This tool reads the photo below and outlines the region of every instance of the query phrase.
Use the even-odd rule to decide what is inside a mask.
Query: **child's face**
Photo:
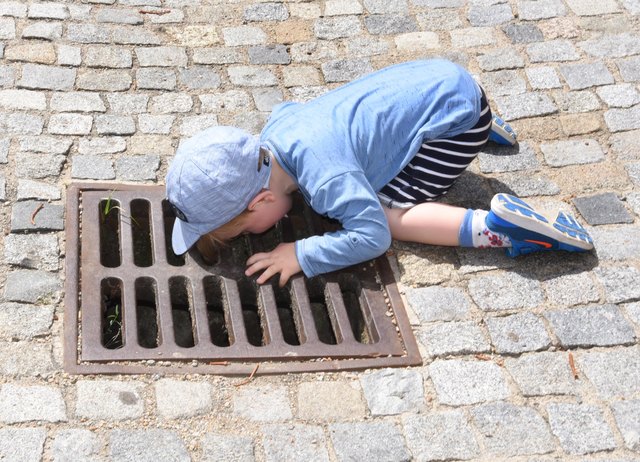
[[[244,227],[243,232],[258,234],[263,232],[274,226],[291,208],[292,204],[292,199],[288,194],[276,195],[272,194],[269,200],[264,200],[250,212]]]

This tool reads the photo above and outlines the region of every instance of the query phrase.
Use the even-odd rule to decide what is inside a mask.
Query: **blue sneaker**
[[[494,115],[492,121],[491,130],[489,136],[489,140],[501,145],[507,145],[512,146],[516,144],[517,140],[517,136],[511,126],[499,117]]]
[[[556,250],[563,250],[573,252],[584,252],[593,249],[593,240],[585,229],[570,215],[560,212],[552,224],[547,218],[535,211],[532,207],[522,200],[507,194],[496,194],[491,202],[491,209],[486,219],[486,224],[490,230],[506,234],[511,239],[512,247],[507,249],[507,255],[513,257],[539,251]]]

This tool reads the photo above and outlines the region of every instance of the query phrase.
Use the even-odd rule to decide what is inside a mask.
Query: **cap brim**
[[[173,226],[172,239],[172,244],[173,250],[176,255],[181,255],[188,251],[191,246],[200,238],[200,234],[193,230],[189,224],[177,218],[176,219]]]

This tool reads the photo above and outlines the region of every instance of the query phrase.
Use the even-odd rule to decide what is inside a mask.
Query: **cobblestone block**
[[[144,154],[152,152],[161,155],[171,156],[175,153],[175,149],[172,144],[172,140],[170,137],[158,136],[151,136],[137,135],[130,138],[129,145],[128,154]]]
[[[163,379],[155,383],[155,389],[157,406],[157,410],[160,417],[167,419],[173,419],[190,417],[206,413],[212,409],[211,384],[204,382],[187,382],[179,380],[167,379]]]
[[[468,287],[470,295],[474,302],[484,311],[497,311],[527,308],[535,308],[543,302],[543,295],[540,283],[534,279],[530,279],[514,273],[502,276],[480,276],[475,278],[470,281]]]
[[[65,405],[60,390],[56,388],[48,386],[25,386],[10,384],[4,384],[0,390],[0,421],[11,424],[14,423],[36,421],[61,422],[67,420]]]
[[[529,43],[526,47],[526,51],[532,63],[547,62],[576,61],[581,57],[571,41],[559,39],[542,42]]]
[[[595,228],[590,231],[594,240],[594,245],[599,259],[606,260],[623,261],[640,257],[640,230],[633,226],[625,226],[623,227],[617,227],[613,229]]]
[[[403,13],[408,13],[408,7],[407,0],[364,0],[364,6],[367,11],[371,14]]]
[[[631,58],[617,60],[616,63],[617,67],[624,82],[636,82],[640,81],[640,57],[633,57]]]
[[[39,135],[42,131],[44,124],[42,117],[21,113],[0,113],[0,133],[8,134],[27,135]]]
[[[21,269],[10,272],[6,279],[4,294],[4,298],[8,301],[32,303],[41,303],[56,302],[59,298],[62,287],[59,277],[55,274],[44,271],[36,270],[25,270]]]
[[[635,214],[640,216],[640,192],[634,192],[627,195],[626,200],[631,207]]]
[[[544,349],[551,345],[551,341],[542,321],[542,320],[535,315],[527,312],[504,317],[495,317],[487,318],[486,321],[493,345],[498,353],[517,354],[529,351],[534,351]]]
[[[86,51],[84,61],[87,67],[128,68],[132,68],[132,52],[124,47],[112,46],[89,46]]]
[[[624,223],[633,223],[634,220],[632,216],[627,210],[615,193],[604,193],[588,197],[578,197],[572,200],[576,207],[588,224],[593,225]]]
[[[69,113],[62,113],[58,114],[55,114],[50,117],[48,127],[48,132],[52,134],[71,135],[88,135],[91,131],[93,123],[93,117],[89,115],[84,115]]]
[[[263,422],[268,421],[275,421],[291,419],[292,413],[290,404],[285,387],[266,385],[264,386],[258,386],[246,387],[233,395],[233,413],[237,416],[253,421]]]
[[[340,421],[357,420],[365,417],[365,405],[359,388],[356,383],[333,382],[306,382],[299,385],[298,393],[298,414],[300,418],[307,420]],[[339,401],[334,400],[335,395],[341,397]]]
[[[454,406],[494,401],[509,398],[510,392],[499,366],[491,362],[486,362],[459,360],[436,360],[428,367],[430,376],[435,388],[438,400],[441,404]]]
[[[69,16],[67,6],[61,3],[34,3],[29,6],[27,17],[31,19],[56,19],[60,20],[67,19]]]
[[[321,65],[322,72],[327,82],[345,82],[350,81],[374,71],[368,59],[358,58],[354,59],[337,60],[326,62]]]
[[[432,50],[440,48],[439,36],[433,32],[412,32],[410,33],[395,35],[394,40],[397,49],[404,52],[411,52],[428,50]]]
[[[135,133],[135,123],[132,117],[128,116],[108,115],[100,115],[96,117],[96,130],[99,135],[130,135]]]
[[[15,24],[15,20],[10,18],[0,18],[0,39],[10,40],[15,38],[16,34]]]
[[[539,28],[534,24],[506,24],[502,29],[509,39],[515,44],[537,42],[542,41],[544,37]]]
[[[559,92],[554,92],[554,98],[560,110],[560,111],[572,113],[583,113],[595,111],[600,109],[601,105],[598,99],[592,91],[571,91],[567,93],[557,91]]]
[[[284,98],[281,90],[277,88],[257,88],[252,91],[252,96],[257,109],[260,111],[271,111],[274,106],[283,102]],[[289,67],[285,68],[288,69]]]
[[[325,86],[311,86],[309,87],[293,87],[289,88],[289,91],[292,96],[292,101],[298,102],[302,103],[310,101],[316,98],[329,91],[329,89]]]
[[[40,182],[29,180],[18,180],[17,191],[17,200],[22,201],[28,199],[53,200],[59,200],[61,197],[60,189],[56,186]]]
[[[155,68],[145,68],[136,70],[136,81],[138,89],[168,90],[172,90],[176,88],[176,75],[174,71],[169,69]]]
[[[442,30],[449,31],[457,29],[462,27],[462,22],[459,15],[455,12],[438,9],[436,10],[429,10],[417,14],[416,16],[420,29],[428,31],[438,31]]]
[[[46,93],[28,90],[0,90],[0,108],[12,110],[46,110],[46,101],[45,94]]]
[[[287,47],[283,45],[267,45],[265,46],[258,46],[250,47],[248,51],[250,64],[258,65],[261,64],[290,64],[290,57],[287,51]]]
[[[465,415],[461,409],[436,413],[417,415],[408,415],[403,418],[403,423],[408,446],[413,456],[417,460],[429,461],[433,460],[470,459],[479,455],[479,448]]]
[[[113,430],[110,432],[109,447],[109,455],[111,460],[119,462],[152,462],[162,460],[169,460],[177,462],[190,462],[191,458],[183,442],[178,435],[178,434],[170,430],[158,429],[136,430],[125,429],[127,430]]]
[[[603,0],[605,1],[597,0],[567,0],[567,4],[574,13],[581,16],[596,16],[618,12],[619,8],[614,0]]]
[[[450,33],[452,44],[455,48],[463,49],[483,46],[494,45],[496,41],[493,33],[493,29],[488,27],[483,28],[466,28],[451,30]]]
[[[12,341],[7,343],[0,342],[0,373],[7,376],[45,376],[53,372],[55,369],[52,358],[52,350],[51,345],[42,343],[22,342],[16,342],[13,338]]]
[[[240,51],[236,49],[225,47],[221,47],[219,48],[204,48],[194,49],[192,59],[195,64],[230,64],[239,63],[243,60]]]
[[[578,42],[578,46],[588,54],[595,57],[608,59],[615,58],[624,57],[640,53],[640,36],[629,33],[622,33],[620,34],[604,34],[596,38]]]
[[[138,155],[136,156],[130,156],[117,159],[115,164],[116,176],[119,180],[139,181],[150,180],[156,180],[157,174],[160,164],[160,159],[158,155]]]
[[[254,26],[239,26],[235,27],[223,28],[222,32],[225,45],[229,47],[248,45],[259,45],[267,43],[267,35],[262,29]]]
[[[626,446],[631,450],[638,452],[640,452],[640,400],[633,400],[631,401],[620,401],[612,404],[613,413],[618,427],[623,437]]]
[[[285,5],[277,3],[262,3],[248,6],[244,11],[244,19],[248,21],[283,21],[289,18],[289,13]]]
[[[56,60],[56,52],[54,46],[49,43],[33,43],[28,45],[19,45],[9,46],[5,49],[4,56],[7,61],[20,61],[43,64],[53,64]]]
[[[35,201],[26,201],[13,204],[11,219],[11,232],[33,231],[63,230],[63,207],[60,205]],[[36,209],[39,211],[34,215]]]
[[[325,2],[324,15],[326,17],[330,16],[349,15],[358,15],[363,13],[363,8],[361,3],[357,0],[328,0]]]
[[[252,87],[271,86],[277,85],[277,80],[275,75],[270,70],[255,66],[229,66],[227,69],[231,82],[235,85]]]
[[[22,3],[17,1],[5,1],[0,4],[0,16],[9,16],[18,18],[22,18],[26,17],[27,13],[27,4]]]
[[[119,114],[138,114],[146,112],[149,98],[146,94],[109,94],[107,97],[111,111],[111,112]]]
[[[77,179],[109,180],[115,178],[115,173],[112,162],[110,159],[104,157],[91,155],[78,155],[73,157],[71,173],[72,178]]]
[[[407,461],[411,460],[411,455],[408,451],[402,435],[395,424],[384,422],[360,422],[356,423],[342,423],[334,424],[329,427],[330,435],[338,460],[380,460]]]
[[[80,47],[74,47],[67,45],[58,45],[58,65],[63,66],[79,66],[82,62],[81,50]]]
[[[140,114],[138,117],[138,125],[140,133],[151,134],[169,134],[176,116],[168,115],[156,115]]]
[[[202,90],[207,89],[215,89],[219,87],[221,83],[220,75],[215,71],[206,66],[195,66],[193,67],[179,70],[179,81],[185,86],[190,89]]]
[[[640,3],[636,0],[623,0],[623,5],[630,13],[635,15],[640,14]]]
[[[551,403],[547,407],[551,429],[554,434],[559,440],[564,451],[573,455],[582,455],[604,450],[610,450],[616,447],[615,440],[610,428],[604,419],[602,411],[596,406],[565,403]]]
[[[430,8],[458,8],[466,5],[466,0],[412,0],[412,4],[419,7]]]
[[[168,46],[162,46],[158,47],[136,47],[135,52],[138,62],[141,67],[184,67],[187,65],[188,59],[185,48]]]
[[[116,137],[104,137],[90,138],[86,137],[79,140],[78,151],[81,154],[87,154],[91,155],[96,154],[112,154],[125,151],[126,147],[126,141],[124,138]]]
[[[481,27],[494,26],[506,23],[510,21],[514,18],[512,10],[509,4],[505,3],[490,4],[484,3],[478,4],[471,4],[468,11],[468,19],[471,25],[475,27]]]
[[[59,430],[55,435],[51,447],[54,462],[75,462],[79,460],[88,461],[99,459],[102,445],[96,434],[88,430],[76,428]]]
[[[503,192],[514,194],[519,197],[544,196],[555,195],[560,193],[560,189],[557,184],[542,175],[526,172],[508,173],[500,175],[499,177],[490,179],[489,182],[496,193]]]
[[[595,387],[600,397],[607,400],[616,399],[632,399],[638,396],[638,382],[640,378],[640,348],[635,347],[604,351],[591,351],[585,352],[578,356],[578,367],[584,372],[588,379]]]
[[[472,411],[474,422],[482,436],[483,444],[490,453],[496,456],[512,456],[536,454],[543,454],[553,451],[555,447],[551,434],[544,420],[535,409],[522,406],[517,406],[507,403],[494,403],[476,407]]]
[[[61,155],[43,154],[19,153],[15,155],[16,165],[16,174],[19,178],[38,179],[50,177],[54,177],[59,175],[66,160],[66,157]]]
[[[5,428],[0,430],[0,457],[7,460],[13,460],[16,462],[24,462],[41,460],[43,456],[44,444],[48,431],[44,428]]]
[[[236,126],[254,135],[259,135],[267,120],[268,114],[263,112],[252,111],[250,112],[237,114],[232,119],[231,125]]]
[[[18,82],[18,86],[26,88],[38,89],[61,90],[72,90],[76,77],[76,70],[65,68],[35,64],[24,64],[22,72],[22,77]]]
[[[561,0],[519,0],[518,5],[519,19],[526,21],[530,21],[557,17],[566,15],[566,8]]]
[[[191,96],[185,93],[165,93],[151,98],[149,108],[152,113],[164,114],[189,112],[193,106],[193,102]]]
[[[274,424],[263,427],[263,444],[266,458],[266,462],[276,462],[286,460],[311,460],[321,462],[329,462],[329,457],[326,446],[326,441],[321,427],[317,426],[296,424],[277,425]]]
[[[601,305],[565,310],[550,311],[544,314],[563,347],[577,347],[608,346],[633,343],[636,338],[632,327],[622,315],[618,307],[611,305]]]
[[[613,132],[636,129],[640,128],[640,105],[635,106],[627,109],[613,109],[606,111],[604,115],[605,121],[609,129]]]
[[[250,95],[245,90],[231,90],[222,93],[210,94],[203,94],[198,97],[201,103],[201,110],[204,112],[212,112],[216,113],[224,110],[234,112],[250,110],[252,108]]]
[[[607,106],[618,108],[627,108],[640,103],[640,94],[632,84],[618,84],[616,85],[611,85],[597,88],[596,91],[599,96]]]
[[[576,394],[578,382],[574,379],[566,353],[539,352],[534,354],[524,355],[518,358],[506,358],[505,367],[517,384],[524,396],[538,396],[555,395]]]
[[[501,49],[488,52],[478,57],[478,61],[480,68],[486,71],[493,71],[503,69],[507,69],[520,68],[524,67],[524,62],[520,54],[515,49],[509,48],[501,48]]]
[[[493,96],[497,96],[519,94],[526,92],[527,88],[524,79],[522,79],[517,71],[507,70],[500,70],[502,71],[484,73],[481,77],[483,87],[487,92]]]
[[[489,351],[490,346],[486,339],[482,329],[473,321],[465,321],[463,322],[450,322],[433,325],[427,327],[418,332],[418,336],[422,343],[426,348],[427,354],[431,356],[439,356],[463,354],[478,353],[483,353]]]
[[[8,153],[11,141],[9,138],[5,138],[7,139],[0,139],[0,163],[5,165],[8,161]]]
[[[592,279],[588,273],[583,273],[563,275],[546,280],[543,284],[547,297],[548,302],[553,305],[562,306],[570,306],[590,303],[598,301],[599,295],[597,288],[595,287]]]
[[[0,174],[0,201],[4,202],[6,199],[6,178],[4,174]]]
[[[640,163],[630,163],[625,166],[625,170],[626,170],[630,180],[636,185],[640,184]]]
[[[415,370],[385,369],[364,375],[360,379],[367,403],[372,415],[392,415],[410,411],[418,411],[424,404],[424,391],[421,374]]]
[[[99,91],[124,91],[130,89],[132,82],[132,78],[128,71],[118,70],[107,70],[102,69],[98,70],[84,70],[79,72],[76,84],[78,89],[82,90]],[[138,79],[143,71],[150,71],[147,69],[138,70]]]
[[[327,41],[320,42],[304,42],[290,45],[290,53],[292,57],[292,61],[296,63],[315,63],[318,61],[328,60],[337,58],[339,54],[337,47],[334,43]],[[358,41],[358,38],[353,39]]]
[[[26,268],[39,269],[43,269],[49,271],[58,271],[59,248],[56,234],[8,234],[4,240],[4,255],[6,263]]]
[[[124,420],[141,418],[144,411],[144,400],[142,396],[142,385],[134,382],[122,382],[114,380],[79,380],[76,385],[77,396],[75,410],[75,417],[93,419]]]
[[[216,29],[209,24],[205,24],[201,25],[185,25],[166,27],[164,29],[177,44],[191,48],[196,47],[208,47],[220,44],[221,41]],[[208,18],[206,22],[211,21]]]
[[[162,15],[156,14],[151,14],[147,16],[150,19],[151,23],[158,24],[183,23],[184,19],[184,12],[180,9],[167,9],[167,13]],[[158,9],[158,11],[165,11],[162,9]]]
[[[499,110],[505,120],[509,121],[527,117],[532,117],[545,115],[555,113],[558,109],[551,99],[546,94],[539,92],[529,92],[520,94],[496,97],[495,99]]]
[[[53,320],[54,307],[50,305],[36,305],[8,302],[4,303],[0,303],[0,338],[7,339],[30,339],[48,334]]]
[[[50,105],[51,110],[58,112],[105,112],[106,108],[99,94],[88,92],[67,92],[63,93],[55,93],[51,96]]]
[[[246,436],[224,434],[208,433],[202,439],[201,445],[203,454],[202,462],[216,462],[221,460],[225,460],[241,462],[255,462],[254,443],[252,437]]]
[[[407,288],[405,292],[406,297],[411,307],[418,317],[421,322],[444,321],[460,320],[468,318],[470,307],[469,301],[462,289],[433,286],[434,287],[416,288]]]
[[[322,79],[316,67],[314,66],[308,66],[292,65],[283,69],[283,85],[288,88],[298,86],[320,85],[322,83]]]
[[[138,28],[134,28],[127,26],[113,26],[112,31],[112,41],[114,44],[135,45],[160,45],[162,42],[159,36],[152,32],[151,31]]]
[[[184,137],[189,137],[194,135],[200,131],[210,127],[218,124],[217,115],[202,115],[198,116],[187,117],[183,118],[182,122],[179,129],[180,135]]]
[[[595,62],[597,63],[576,64],[560,66],[560,71],[571,90],[578,90],[588,88],[593,86],[613,84],[614,80],[613,76],[602,62]]]
[[[599,162],[604,160],[604,154],[598,142],[593,139],[584,139],[580,140],[561,141],[552,143],[542,143],[540,147],[545,157],[547,164],[553,167],[558,167],[567,165],[592,163]]]
[[[143,23],[143,18],[141,14],[136,11],[129,9],[103,8],[96,11],[95,18],[97,23],[114,23],[136,25]]]
[[[14,85],[15,79],[15,69],[11,66],[0,66],[0,87],[9,87]]]
[[[553,88],[560,88],[562,85],[554,68],[545,66],[543,67],[534,67],[525,69],[529,83],[534,90],[547,90]]]
[[[321,15],[321,10],[320,5],[313,3],[307,4],[289,4],[289,10],[291,17],[303,19],[318,19]],[[325,14],[325,16],[330,16],[330,14]],[[344,13],[347,14],[354,14],[352,13]],[[326,11],[326,5],[325,8]]]
[[[610,303],[618,303],[630,301],[634,299],[640,298],[640,271],[633,267],[597,267],[595,272],[598,279],[604,287],[606,300]],[[628,254],[626,258],[631,258]],[[627,237],[632,238],[632,236]]]
[[[341,17],[319,18],[314,25],[314,33],[317,38],[323,40],[332,40],[359,35],[361,32],[361,24],[359,18],[354,16],[341,16]]]
[[[73,42],[84,43],[101,43],[108,44],[111,40],[111,30],[106,26],[100,25],[68,23],[67,27],[67,31],[66,35],[67,39]]]
[[[629,318],[636,324],[640,326],[640,302],[636,302],[632,303],[629,303],[625,305],[624,306],[625,310],[627,313]]]

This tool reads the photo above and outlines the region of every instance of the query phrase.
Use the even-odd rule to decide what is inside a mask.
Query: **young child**
[[[493,198],[490,211],[464,209],[432,201],[444,195],[489,139],[514,145],[515,135],[505,122],[492,116],[483,91],[466,70],[448,61],[437,59],[409,62],[382,69],[336,89],[305,104],[283,103],[275,108],[259,138],[232,127],[211,127],[181,144],[166,177],[167,197],[177,217],[171,241],[176,255],[186,252],[194,243],[223,242],[244,233],[262,233],[279,221],[291,208],[291,194],[298,189],[310,206],[318,213],[340,221],[342,230],[279,245],[274,251],[254,254],[247,261],[246,276],[262,271],[256,282],[262,284],[278,272],[280,285],[302,270],[308,278],[380,256],[395,239],[435,245],[485,247],[506,247],[510,256],[545,250],[587,251],[593,248],[591,237],[575,219],[561,212],[552,222],[521,200],[502,193]]]

